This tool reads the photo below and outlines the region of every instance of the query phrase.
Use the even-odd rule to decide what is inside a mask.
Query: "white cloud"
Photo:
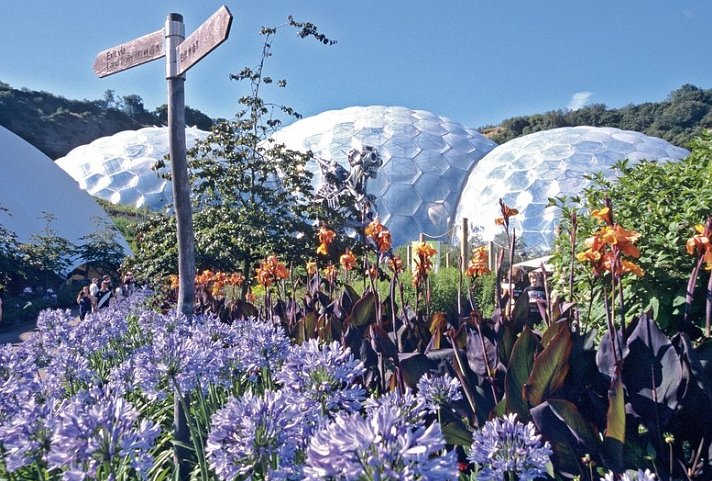
[[[593,94],[592,92],[586,91],[578,92],[573,95],[567,107],[570,110],[576,110],[580,109],[585,106]]]

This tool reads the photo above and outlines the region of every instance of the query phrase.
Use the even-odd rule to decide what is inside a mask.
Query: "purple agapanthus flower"
[[[44,371],[44,376],[42,386],[44,392],[51,397],[60,397],[73,394],[78,391],[92,385],[99,380],[99,376],[90,366],[89,360],[80,354],[75,350],[65,346],[60,346],[54,350],[54,355],[48,363]]]
[[[16,415],[40,391],[42,386],[39,375],[39,371],[34,361],[34,352],[25,345],[13,346],[8,344],[0,346],[0,425],[6,420]]]
[[[240,341],[237,346],[237,354],[240,370],[248,374],[254,379],[257,375],[266,374],[273,377],[286,359],[292,344],[282,327],[272,325],[268,321],[252,318],[233,323],[233,327],[237,330]]]
[[[13,415],[0,425],[0,445],[4,451],[4,460],[6,469],[10,472],[15,472],[21,468],[35,463],[42,467],[50,442],[50,438],[53,426],[53,412],[48,403],[38,404],[33,398],[29,398]]]
[[[123,398],[113,393],[106,387],[102,389],[96,388],[81,392],[69,399],[56,409],[50,450],[47,456],[48,468],[62,470],[64,479],[78,479],[95,478],[100,467],[104,473],[115,473],[120,469],[132,469],[138,479],[145,479],[154,461],[150,453],[160,432],[160,427],[152,422],[141,418],[135,407]]]
[[[420,378],[417,384],[417,396],[431,413],[436,413],[443,406],[451,402],[462,399],[462,395],[460,391],[460,381],[447,375],[439,376],[432,376],[426,374]]]
[[[238,479],[249,481],[256,477],[260,479],[287,479],[300,477],[299,467],[295,465],[296,454],[303,448],[304,436],[299,407],[282,391],[278,392],[267,391],[262,398],[249,392],[239,399],[231,398],[224,407],[214,414],[211,421],[212,427],[208,437],[206,448],[206,456],[210,466],[222,481]]]
[[[519,480],[526,481],[534,480],[545,476],[545,468],[552,453],[551,447],[548,442],[541,443],[541,435],[537,434],[534,424],[530,422],[526,425],[516,420],[516,414],[510,414],[486,422],[482,429],[474,433],[469,458],[481,470],[478,474],[478,480],[485,481],[502,481],[508,479],[508,473],[516,475]]]
[[[399,408],[404,422],[413,425],[422,425],[429,410],[420,398],[416,396],[410,388],[406,387],[403,393],[397,390],[387,392],[377,397],[373,396],[368,399],[362,404],[367,414],[372,415],[377,409],[384,408]]]
[[[304,399],[307,406],[316,408],[323,414],[341,409],[352,411],[360,409],[361,403],[365,397],[365,390],[361,387],[353,384],[356,379],[365,373],[364,365],[352,355],[349,348],[344,348],[336,341],[320,347],[318,341],[312,339],[299,346],[294,346],[290,351],[286,361],[276,376],[277,380],[284,385],[285,390],[296,396]]]
[[[306,452],[307,458],[304,468],[306,480],[365,481],[390,479],[409,481],[421,481],[455,480],[459,476],[455,451],[444,452],[445,442],[438,423],[434,423],[429,426],[414,426],[404,422],[400,409],[393,407],[380,407],[364,418],[358,413],[339,413],[333,421],[320,428],[312,438]]]
[[[617,478],[615,474],[610,471],[604,475],[604,477],[599,479],[602,481],[657,481],[657,476],[648,469],[644,470],[638,469],[637,471],[627,472],[622,474],[620,478]]]

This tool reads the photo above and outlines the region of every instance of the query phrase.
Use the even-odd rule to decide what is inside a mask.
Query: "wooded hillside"
[[[151,112],[145,109],[141,97],[137,95],[118,97],[108,89],[103,100],[71,100],[47,92],[24,89],[16,89],[0,81],[0,124],[24,139],[53,159],[60,158],[77,146],[89,143],[100,137],[112,135],[123,130],[136,129],[146,126],[166,124],[167,108],[164,104]],[[186,123],[208,131],[215,122],[200,111],[186,107]]]
[[[637,105],[632,104],[622,108],[607,109],[604,104],[593,104],[573,111],[559,110],[551,111],[546,113],[515,117],[504,120],[499,126],[489,126],[481,128],[481,132],[500,144],[517,137],[538,131],[561,127],[583,125],[604,127],[614,127],[626,130],[633,130],[664,139],[678,146],[685,147],[691,138],[700,130],[712,127],[712,89],[701,89],[689,83],[674,91],[663,102],[649,102]]]

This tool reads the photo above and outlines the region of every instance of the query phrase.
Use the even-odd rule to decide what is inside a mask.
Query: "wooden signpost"
[[[165,37],[164,30],[162,29],[155,32],[103,51],[98,54],[94,63],[93,68],[98,77],[102,78],[107,76],[157,59],[165,56],[165,51],[164,47]]]
[[[169,143],[174,205],[177,227],[179,289],[177,311],[190,319],[194,309],[195,285],[195,262],[194,235],[186,154],[185,129],[185,105],[184,92],[185,72],[227,39],[233,17],[227,7],[222,6],[186,39],[182,15],[173,13],[168,15],[164,29],[154,32],[101,52],[97,55],[93,68],[99,78],[123,71],[165,56],[166,60],[166,78],[168,82],[168,113]],[[189,466],[190,452],[186,447],[190,441],[185,412],[177,394],[174,401],[174,429],[176,441],[175,458],[178,479],[186,481],[189,477]]]
[[[195,267],[194,236],[190,198],[190,187],[187,168],[185,136],[185,109],[184,90],[185,72],[227,39],[233,18],[228,8],[223,5],[186,39],[182,15],[173,13],[168,15],[164,28],[154,32],[102,51],[96,57],[93,68],[98,77],[102,78],[160,58],[166,57],[166,78],[168,82],[168,117],[169,139],[174,205],[176,215],[179,273],[180,280],[177,310],[190,318],[193,312]]]

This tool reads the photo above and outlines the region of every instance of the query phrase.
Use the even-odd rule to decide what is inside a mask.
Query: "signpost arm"
[[[194,285],[195,271],[195,258],[194,235],[190,197],[190,185],[187,168],[185,126],[185,76],[178,74],[179,61],[177,47],[186,38],[182,15],[171,13],[168,17],[165,28],[166,42],[166,77],[168,81],[168,111],[169,145],[174,205],[177,229],[179,289],[177,310],[190,319],[193,314],[195,289]]]

